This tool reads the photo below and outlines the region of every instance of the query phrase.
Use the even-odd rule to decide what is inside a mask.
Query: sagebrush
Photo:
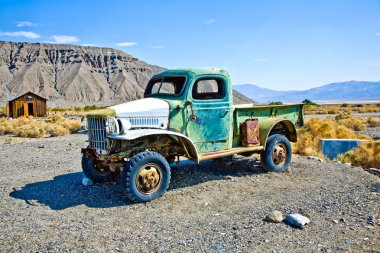
[[[80,120],[70,120],[65,118],[60,115],[54,115],[49,117],[44,121],[41,120],[37,121],[32,116],[26,117],[21,117],[16,119],[8,120],[4,118],[0,118],[0,134],[13,134],[18,137],[41,138],[47,135],[52,136],[61,136],[77,132],[80,128]]]
[[[358,147],[338,157],[338,160],[344,163],[350,163],[355,166],[361,166],[364,168],[380,168],[380,141],[372,141],[370,142],[366,142],[360,143]]]
[[[357,123],[353,124],[349,124],[349,120],[353,118],[352,116],[337,116],[334,118],[323,118],[325,119],[313,118],[307,119],[304,126],[298,130],[298,138],[297,143],[292,144],[294,153],[304,155],[319,155],[318,148],[320,138],[339,139],[371,139],[368,135],[360,135],[356,134],[354,130],[359,129],[365,129],[366,127],[365,123],[367,119],[357,119]]]

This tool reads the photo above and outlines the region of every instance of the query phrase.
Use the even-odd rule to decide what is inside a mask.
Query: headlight
[[[87,130],[87,121],[85,116],[81,117],[81,130]]]
[[[106,130],[107,134],[119,134],[120,130],[119,129],[119,125],[116,118],[111,117],[107,119],[106,124]]]
[[[119,119],[121,125],[122,131],[125,135],[126,133],[132,126],[132,125],[128,119]]]

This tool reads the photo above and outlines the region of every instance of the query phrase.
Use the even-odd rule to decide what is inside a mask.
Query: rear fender
[[[292,121],[288,120],[282,120],[270,119],[272,120],[267,120],[261,123],[260,124],[260,134],[259,132],[260,138],[260,144],[265,148],[268,137],[273,134],[278,133],[284,134],[291,142],[297,142],[297,134],[295,126]]]

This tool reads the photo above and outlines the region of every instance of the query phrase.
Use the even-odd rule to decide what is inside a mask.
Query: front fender
[[[199,155],[197,150],[195,146],[191,140],[186,136],[182,134],[175,132],[166,130],[158,129],[138,129],[136,130],[131,130],[127,131],[127,133],[119,135],[108,135],[107,137],[111,139],[124,140],[133,140],[142,137],[146,136],[161,135],[169,135],[173,138],[175,138],[185,151],[189,157],[189,159],[190,159],[198,163],[199,161]]]

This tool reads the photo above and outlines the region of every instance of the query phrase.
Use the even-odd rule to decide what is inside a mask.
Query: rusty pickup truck
[[[143,99],[132,101],[117,105],[86,115],[85,123],[88,130],[88,147],[82,149],[82,168],[85,176],[98,183],[114,180],[119,178],[128,198],[135,202],[146,202],[162,196],[169,186],[171,174],[169,165],[181,156],[198,163],[204,160],[228,157],[238,154],[246,156],[259,152],[263,167],[269,171],[282,172],[288,168],[292,154],[290,142],[297,142],[296,126],[303,126],[303,104],[258,106],[251,104],[234,105],[230,77],[226,70],[215,68],[203,68],[201,69],[178,69],[164,71],[153,76],[147,84]]]

